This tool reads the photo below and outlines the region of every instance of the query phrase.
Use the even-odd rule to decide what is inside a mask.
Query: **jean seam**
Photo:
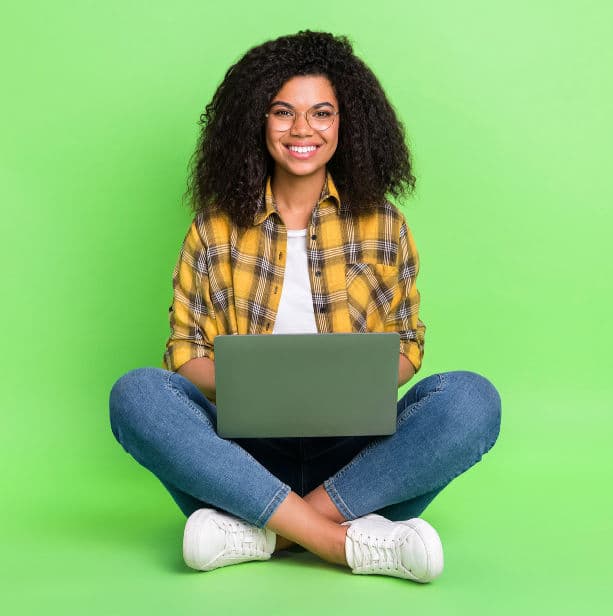
[[[270,442],[270,440],[266,443],[266,447],[267,447],[273,450],[278,454],[282,455],[282,456],[293,460],[294,458],[284,450],[280,447],[275,444]]]
[[[312,461],[326,454],[328,454],[338,448],[346,444],[346,441],[342,440],[332,445],[328,448],[323,450],[318,451],[315,455],[309,458],[305,458],[305,461]]]
[[[357,517],[351,510],[347,505],[338,492],[331,478],[328,478],[324,483],[324,488],[327,492],[329,496],[341,513],[347,520],[354,519]]]
[[[398,417],[397,422],[397,426],[403,423],[416,412],[420,409],[423,404],[430,396],[443,390],[446,384],[446,379],[442,373],[438,373],[439,384],[435,389],[429,392],[424,396],[416,403],[407,407],[402,411]]]
[[[447,486],[449,483],[458,477],[463,474],[482,460],[483,456],[489,452],[493,447],[497,440],[498,436],[497,434],[496,436],[486,448],[472,461],[464,468],[453,475],[439,486],[432,489],[435,490],[440,490]]]
[[[336,478],[340,478],[358,462],[372,449],[380,442],[385,438],[389,437],[379,437],[364,447],[345,467],[341,469],[335,474]]]
[[[260,515],[257,519],[255,523],[256,526],[260,526],[262,520],[270,517],[276,508],[285,498],[289,493],[291,489],[287,485],[282,483],[282,484],[275,493]]]
[[[169,371],[166,378],[165,388],[169,391],[182,402],[199,418],[204,421],[214,429],[214,425],[206,413],[205,413],[194,404],[190,398],[171,381],[172,377],[174,373]]]

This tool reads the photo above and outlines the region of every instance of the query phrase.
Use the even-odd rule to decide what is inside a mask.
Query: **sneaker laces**
[[[268,553],[266,550],[266,535],[265,530],[239,521],[219,520],[216,522],[225,530],[225,550],[231,553],[249,556],[258,556],[264,553]]]
[[[399,560],[397,546],[395,540],[384,537],[379,537],[367,535],[360,533],[353,538],[353,552],[356,568],[377,568],[391,570],[397,570],[399,567]]]

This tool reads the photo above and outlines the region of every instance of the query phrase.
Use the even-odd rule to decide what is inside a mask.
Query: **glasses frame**
[[[294,109],[292,109],[283,105],[278,105],[279,108],[284,109],[293,113],[294,117],[289,125],[287,129],[272,129],[278,132],[286,132],[292,128],[298,117],[304,115],[306,122],[311,129],[318,132],[324,132],[330,129],[334,124],[336,120],[336,116],[340,115],[340,111],[335,110],[331,112],[333,117],[329,126],[324,129],[318,129],[313,127],[310,123],[307,114],[314,109],[318,108],[318,104],[311,107],[306,111],[302,112],[298,112]],[[265,114],[265,116],[269,121],[271,113],[270,111]],[[319,109],[330,108],[334,109],[334,107],[325,105]]]

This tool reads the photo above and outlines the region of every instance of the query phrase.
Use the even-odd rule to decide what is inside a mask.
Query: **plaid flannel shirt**
[[[329,172],[321,194],[309,221],[306,240],[309,273],[316,324],[319,333],[396,331],[400,334],[400,353],[404,354],[418,372],[423,359],[425,326],[418,316],[420,296],[415,283],[419,267],[418,253],[403,214],[391,202],[386,202],[374,211],[359,217],[338,215],[342,204]],[[251,227],[244,231],[233,225],[227,214],[217,210],[198,213],[189,228],[173,273],[173,301],[169,311],[170,333],[163,359],[165,369],[175,371],[192,358],[208,357],[214,360],[214,341],[217,334],[272,334],[281,295],[285,267],[287,232],[273,202],[269,177]]]

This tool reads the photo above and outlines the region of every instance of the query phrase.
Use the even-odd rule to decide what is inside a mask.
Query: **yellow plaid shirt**
[[[269,177],[251,227],[245,230],[235,226],[227,214],[217,211],[198,213],[189,228],[173,273],[174,296],[169,315],[171,330],[163,360],[165,369],[175,371],[192,358],[207,357],[214,359],[214,339],[221,334],[272,334],[281,295],[286,261],[287,230],[276,211]],[[307,230],[307,254],[314,312],[318,333],[397,331],[400,335],[400,353],[404,354],[418,371],[423,358],[425,326],[418,316],[420,295],[415,283],[419,267],[418,255],[412,235],[401,212],[389,201],[373,212],[359,217],[339,215],[342,205],[332,178],[329,173],[318,202],[314,209]]]

